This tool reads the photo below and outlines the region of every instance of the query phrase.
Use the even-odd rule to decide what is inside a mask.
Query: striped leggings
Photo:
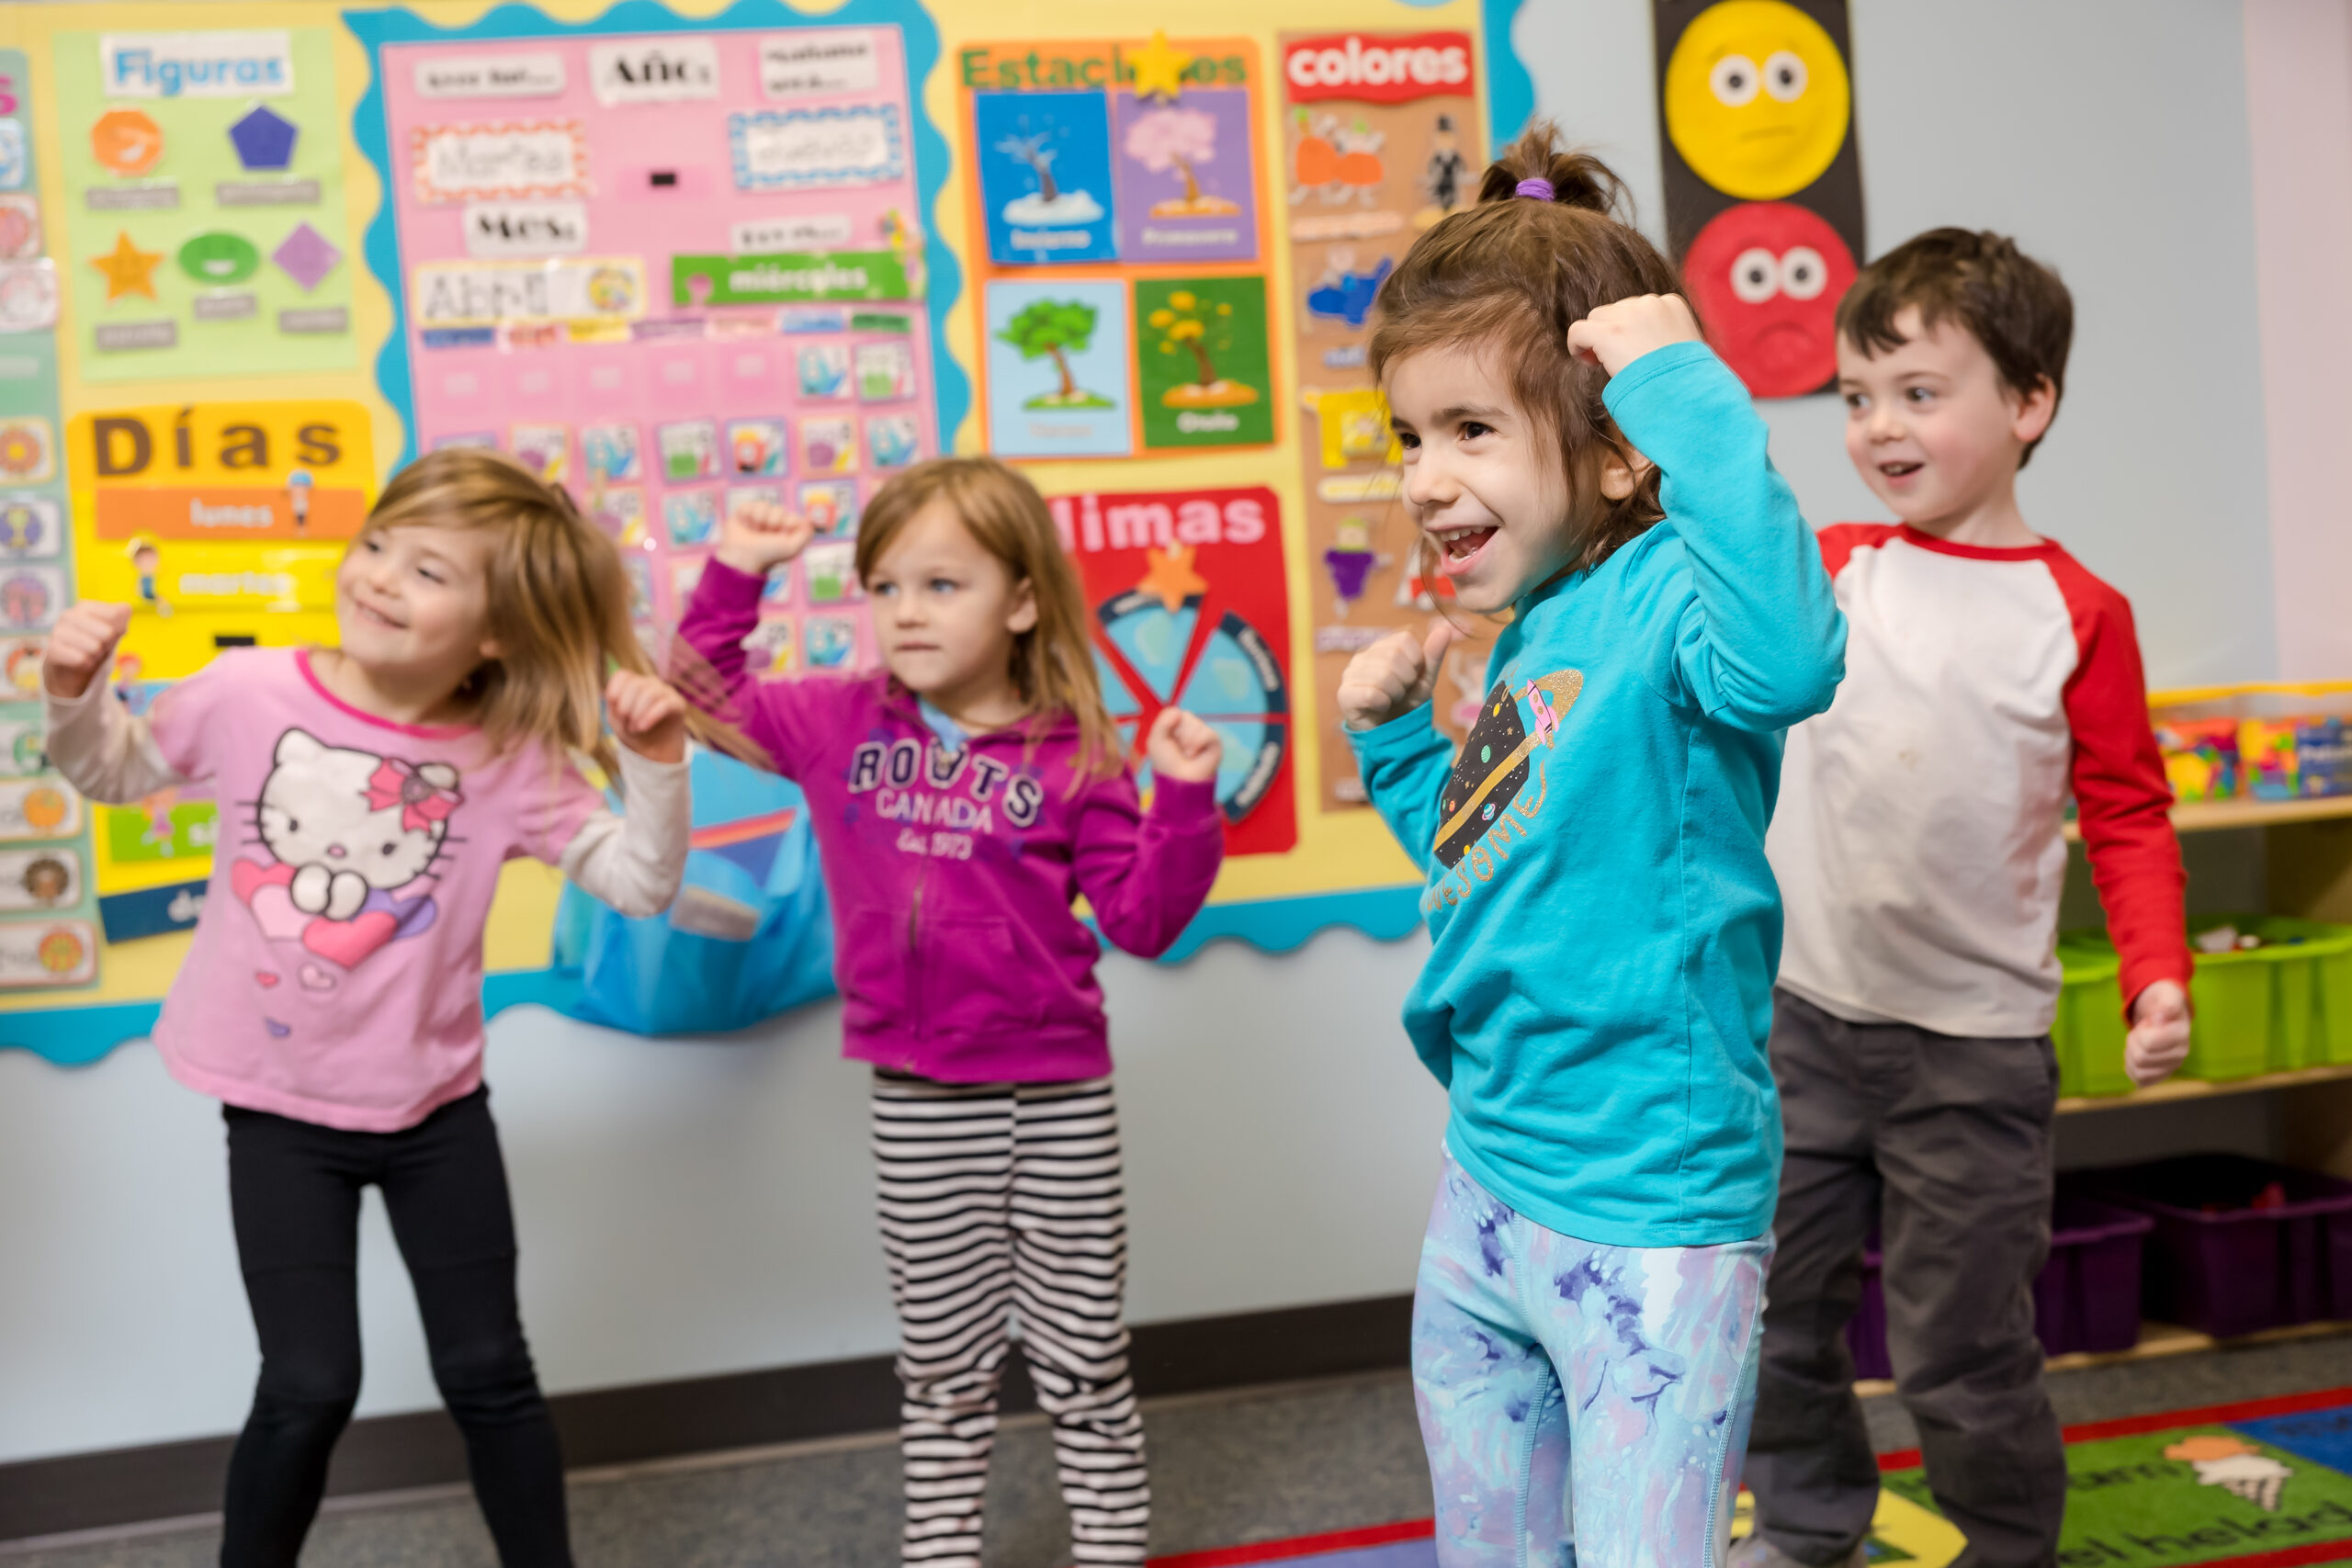
[[[985,1478],[998,1422],[997,1395],[1014,1308],[1040,1405],[1051,1416],[1060,1485],[1070,1514],[1076,1564],[1143,1563],[1150,1504],[1141,1421],[1129,1371],[1122,1310],[1125,1259],[1125,1217],[1116,1116],[1108,1077],[1069,1083],[953,1085],[877,1070],[872,1099],[882,1235],[901,1327],[902,1436],[907,1496],[903,1562],[924,1568],[979,1568]]]

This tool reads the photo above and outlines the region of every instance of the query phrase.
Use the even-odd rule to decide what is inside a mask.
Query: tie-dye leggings
[[[1512,1211],[1447,1155],[1424,1246],[1414,1308],[1412,1359],[1417,1408],[1432,1473],[1440,1568],[1714,1568],[1722,1562],[1755,1398],[1761,1293],[1771,1247],[1769,1237],[1713,1247],[1637,1248],[1594,1245],[1552,1231]]]

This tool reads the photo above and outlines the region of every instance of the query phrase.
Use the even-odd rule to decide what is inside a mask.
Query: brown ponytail
[[[1565,148],[1553,123],[1537,120],[1487,168],[1475,204],[1442,220],[1418,240],[1377,295],[1368,363],[1376,378],[1403,357],[1432,347],[1478,345],[1498,355],[1520,408],[1555,429],[1578,541],[1570,570],[1587,570],[1662,518],[1657,469],[1644,469],[1632,495],[1611,502],[1600,493],[1599,470],[1605,456],[1631,450],[1601,402],[1607,373],[1571,355],[1566,344],[1568,327],[1599,307],[1631,296],[1679,293],[1676,270],[1632,222],[1623,182],[1598,158]],[[1551,189],[1550,199],[1521,192],[1523,183],[1541,180]]]

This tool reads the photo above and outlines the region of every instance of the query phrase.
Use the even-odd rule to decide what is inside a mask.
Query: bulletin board
[[[92,807],[44,764],[37,694],[40,633],[75,592],[134,605],[115,685],[135,708],[228,646],[331,641],[333,565],[390,471],[440,445],[493,444],[561,481],[625,547],[642,635],[665,637],[729,507],[769,497],[810,513],[821,537],[763,602],[754,668],[772,678],[871,662],[875,649],[849,561],[860,512],[891,471],[934,453],[993,451],[1020,464],[1043,490],[1087,592],[1106,698],[1130,738],[1172,702],[1219,728],[1228,858],[1209,906],[1171,957],[1224,936],[1282,951],[1335,922],[1393,937],[1415,923],[1416,871],[1363,801],[1329,695],[1349,650],[1427,612],[1361,349],[1370,296],[1415,235],[1473,189],[1487,147],[1532,111],[1532,86],[1507,42],[1516,0],[1202,0],[1111,29],[1087,0],[1038,0],[1009,28],[1001,6],[853,0],[820,14],[782,4],[232,5],[195,2],[10,7],[0,18],[0,1042],[77,1062],[145,1032],[183,954],[223,818],[199,791]],[[559,879],[522,861],[508,866],[488,936],[486,1005],[565,1000],[568,976],[548,964]]]

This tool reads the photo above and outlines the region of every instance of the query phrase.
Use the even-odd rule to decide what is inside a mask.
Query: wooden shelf
[[[2244,799],[2177,804],[2169,814],[2177,833],[2279,825],[2352,817],[2352,795],[2280,801]],[[2071,818],[2064,825],[2064,833],[2069,842],[2080,842],[2079,824]]]
[[[2233,1339],[2222,1339],[2181,1326],[2151,1322],[2143,1324],[2139,1342],[2130,1349],[2113,1352],[2078,1352],[2050,1358],[2045,1364],[2047,1371],[2062,1371],[2231,1348],[2329,1337],[2352,1334],[2352,1322],[2326,1322],[2293,1325]],[[1896,1385],[1892,1380],[1857,1380],[1855,1393],[1863,1397],[1894,1393]]]
[[[2174,1077],[2151,1088],[2119,1096],[2069,1096],[2057,1100],[2056,1113],[2065,1114],[2117,1109],[2177,1100],[2193,1100],[2352,1079],[2352,1063],[2333,1065],[2219,1082]]]

